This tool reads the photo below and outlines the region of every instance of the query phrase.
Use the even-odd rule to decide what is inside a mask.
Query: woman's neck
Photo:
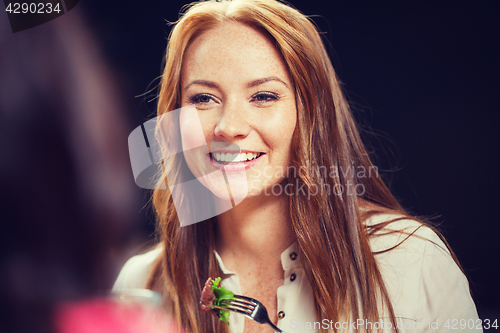
[[[248,198],[230,210],[217,217],[217,251],[223,259],[226,266],[231,270],[230,266],[239,264],[266,263],[272,267],[281,266],[280,257],[281,253],[293,243],[296,238],[291,226],[289,210],[289,201],[287,196],[274,196],[261,193],[259,196]]]

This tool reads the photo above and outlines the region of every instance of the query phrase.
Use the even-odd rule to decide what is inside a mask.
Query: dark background
[[[497,191],[499,182],[498,171],[498,103],[500,4],[497,0],[416,2],[410,1],[347,1],[291,0],[293,5],[307,15],[311,15],[321,30],[334,64],[353,107],[354,113],[366,129],[365,134],[378,158],[377,164],[405,208],[418,215],[434,216],[467,274],[480,316],[484,319],[500,319],[500,290],[498,283],[500,248],[498,240],[500,231],[496,203],[500,197]],[[144,1],[81,0],[77,7],[66,15],[82,14],[102,48],[104,56],[116,76],[121,94],[127,106],[125,112],[129,118],[130,131],[154,115],[155,110],[154,91],[145,93],[157,85],[168,34],[170,29],[165,20],[175,21],[181,8],[187,1],[158,0]],[[137,223],[141,225],[144,239],[154,232],[154,222],[147,207],[137,211]],[[141,205],[147,205],[148,192],[144,191]],[[127,138],[123,136],[123,144],[127,146]]]

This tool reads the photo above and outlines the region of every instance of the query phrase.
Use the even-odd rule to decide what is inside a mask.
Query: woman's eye
[[[209,103],[212,101],[214,101],[214,99],[211,95],[205,94],[197,94],[197,95],[190,97],[189,98],[190,102],[196,104],[204,104]]]
[[[265,92],[261,92],[263,93],[254,94],[256,95],[252,96],[252,99],[258,102],[263,102],[274,101],[279,99],[279,95],[273,93]]]

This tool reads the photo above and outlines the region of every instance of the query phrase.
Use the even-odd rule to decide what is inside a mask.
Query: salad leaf
[[[221,306],[220,303],[223,300],[230,299],[234,299],[234,293],[223,286],[219,286],[221,280],[220,276],[214,280],[212,280],[212,289],[214,293],[216,298],[214,302],[214,305]],[[228,316],[229,318],[229,310],[219,310],[219,319],[228,323],[229,326]]]

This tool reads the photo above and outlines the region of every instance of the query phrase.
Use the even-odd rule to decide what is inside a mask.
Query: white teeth
[[[222,162],[240,162],[249,161],[254,159],[259,155],[256,153],[242,153],[240,154],[236,153],[232,154],[230,153],[212,153],[212,157],[217,161]]]

